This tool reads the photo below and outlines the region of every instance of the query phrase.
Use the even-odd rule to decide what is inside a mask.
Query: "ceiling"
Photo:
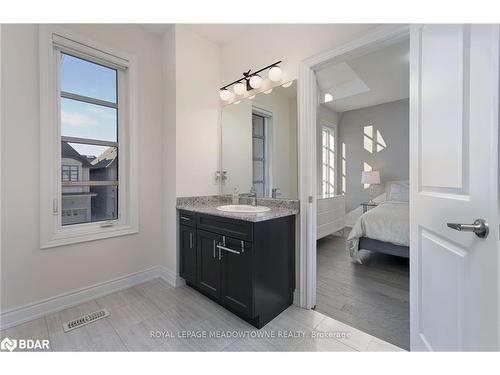
[[[322,100],[325,93],[330,93],[333,97],[333,101],[321,104],[337,112],[343,112],[398,100],[409,97],[409,41],[405,40],[369,53],[349,59],[344,62],[333,63],[316,72]]]
[[[183,24],[187,27],[201,36],[217,44],[222,45],[231,41],[257,25],[253,24]],[[161,35],[166,32],[169,28],[173,26],[172,24],[142,24],[141,26],[148,31],[157,34]]]
[[[254,27],[256,25],[248,24],[186,24],[190,29],[209,40],[220,45],[227,43]]]

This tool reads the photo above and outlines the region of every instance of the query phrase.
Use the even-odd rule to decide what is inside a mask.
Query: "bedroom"
[[[409,55],[409,40],[403,39],[375,49],[339,58],[316,72],[320,96],[320,103],[317,133],[317,174],[318,178],[317,221],[317,259],[316,310],[324,314],[408,350],[410,343],[409,297]]]

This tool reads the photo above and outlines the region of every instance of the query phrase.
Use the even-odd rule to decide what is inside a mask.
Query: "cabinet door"
[[[180,227],[180,276],[187,281],[192,283],[196,283],[197,260],[196,241],[196,231],[194,228],[182,225]]]
[[[221,262],[219,258],[219,250],[217,247],[222,238],[221,236],[213,233],[197,230],[197,286],[202,290],[212,296],[218,298],[220,297],[220,284]]]
[[[225,237],[225,249],[221,250],[222,259],[221,288],[221,299],[224,304],[235,311],[248,317],[253,317],[253,312],[252,251],[251,243]]]

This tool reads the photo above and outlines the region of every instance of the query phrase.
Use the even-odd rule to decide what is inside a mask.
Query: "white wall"
[[[361,183],[361,176],[364,162],[369,163],[373,170],[380,170],[381,184],[375,188],[375,196],[383,193],[386,181],[403,180],[408,179],[409,173],[409,106],[408,99],[401,100],[356,110],[343,112],[339,124],[338,135],[339,143],[346,143],[346,163],[347,167],[346,186],[346,211],[348,212],[358,207],[361,202],[368,200],[369,189],[364,189]],[[387,147],[379,152],[374,149],[372,153],[364,149],[364,128],[368,125],[372,125],[375,133],[378,129],[386,143]]]
[[[300,61],[324,51],[331,49],[354,39],[377,25],[362,24],[261,24],[224,45],[221,50],[222,56],[222,82],[228,83],[240,77],[243,72],[249,69],[256,70],[279,60],[283,60],[282,66],[284,74],[284,81],[298,78],[298,66]]]
[[[2,25],[2,33],[2,130],[1,160],[2,184],[1,293],[1,307],[3,311],[146,269],[164,263],[162,238],[163,234],[162,205],[163,194],[162,181],[162,86],[161,46],[160,39],[133,25],[71,25],[70,28],[88,38],[130,54],[136,55],[138,59],[138,96],[139,208],[140,232],[137,234],[42,250],[39,249],[39,90],[38,26],[33,25]]]
[[[215,44],[200,36],[184,25],[175,25],[176,89],[176,184],[177,196],[190,196],[219,194],[220,189],[215,180],[215,173],[219,168],[219,132],[220,110],[219,88],[220,80],[220,48]]]

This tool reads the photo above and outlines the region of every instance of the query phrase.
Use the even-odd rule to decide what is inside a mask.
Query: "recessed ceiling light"
[[[333,100],[333,95],[329,93],[325,93],[324,98],[324,103],[332,102]]]
[[[251,95],[253,96],[250,96],[247,98],[251,100],[254,99],[256,95]]]
[[[236,101],[232,104],[237,104],[241,103],[241,100],[237,100],[239,101]]]
[[[272,88],[263,92],[265,93],[263,94],[270,94],[271,93],[273,89]]]
[[[289,82],[283,84],[282,87],[286,88],[290,87],[293,83],[293,81],[289,81]]]

